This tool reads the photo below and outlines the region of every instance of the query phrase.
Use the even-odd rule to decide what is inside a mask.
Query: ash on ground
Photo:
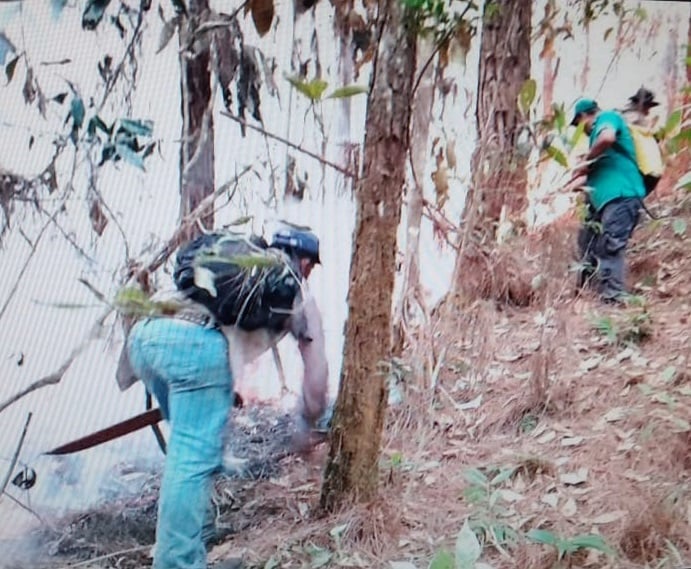
[[[25,538],[23,542],[32,552],[31,560],[18,560],[1,566],[7,569],[40,569],[100,558],[92,567],[130,569],[147,567],[151,564],[150,552],[155,539],[156,512],[161,472],[139,477],[141,486],[135,496],[109,500],[86,512],[72,513],[41,528]],[[251,525],[253,521],[241,519],[241,508],[247,491],[258,480],[280,477],[290,459],[292,438],[296,428],[295,418],[281,410],[265,405],[235,410],[229,426],[224,463],[224,473],[216,479],[212,498],[216,509],[216,522],[219,534],[217,542]],[[127,478],[136,481],[131,465],[122,465],[114,475],[114,479]]]

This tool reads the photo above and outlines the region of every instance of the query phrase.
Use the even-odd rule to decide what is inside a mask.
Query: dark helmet
[[[319,246],[319,239],[314,233],[308,230],[289,228],[284,228],[275,232],[273,236],[271,246],[282,249],[289,253],[293,253],[302,258],[308,258],[315,263],[320,263]]]

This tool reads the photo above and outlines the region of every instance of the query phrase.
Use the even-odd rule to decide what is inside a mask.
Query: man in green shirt
[[[576,103],[572,126],[584,123],[585,133],[589,135],[589,150],[581,167],[575,172],[574,178],[586,174],[587,216],[578,238],[578,242],[583,264],[579,281],[580,287],[593,282],[596,286],[600,297],[607,302],[621,302],[625,294],[625,251],[630,237],[639,220],[640,210],[645,193],[644,182],[637,165],[633,139],[623,117],[615,111],[602,111],[595,100],[583,98]]]

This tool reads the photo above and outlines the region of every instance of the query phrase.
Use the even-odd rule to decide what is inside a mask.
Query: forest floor
[[[319,445],[309,458],[283,457],[272,470],[256,470],[256,476],[218,481],[219,522],[230,530],[226,539],[211,550],[210,561],[242,555],[248,568],[368,567],[394,569],[452,569],[456,543],[470,558],[470,567],[549,569],[555,567],[629,569],[691,567],[691,335],[688,328],[691,315],[691,196],[678,194],[650,200],[650,210],[666,216],[656,221],[644,216],[629,251],[630,283],[636,296],[624,307],[605,306],[589,295],[575,295],[572,262],[577,221],[569,218],[539,234],[514,239],[496,254],[491,282],[476,283],[486,298],[469,303],[450,299],[434,313],[433,328],[401,363],[397,378],[404,400],[389,409],[381,458],[380,496],[375,504],[354,507],[324,518],[316,515],[327,445]],[[52,556],[41,567],[148,567],[157,487],[155,482],[137,500],[74,518],[42,539],[51,545]],[[426,354],[432,378],[413,370],[426,368],[416,354]]]

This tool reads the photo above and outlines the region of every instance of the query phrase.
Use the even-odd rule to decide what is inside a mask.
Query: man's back
[[[595,141],[603,130],[610,129],[616,133],[616,142],[602,153],[591,167],[588,176],[588,185],[592,187],[591,200],[593,206],[598,210],[611,201],[618,198],[645,198],[645,190],[642,178],[637,165],[634,143],[629,129],[621,115],[614,111],[602,111],[595,120],[590,137],[590,145]]]

